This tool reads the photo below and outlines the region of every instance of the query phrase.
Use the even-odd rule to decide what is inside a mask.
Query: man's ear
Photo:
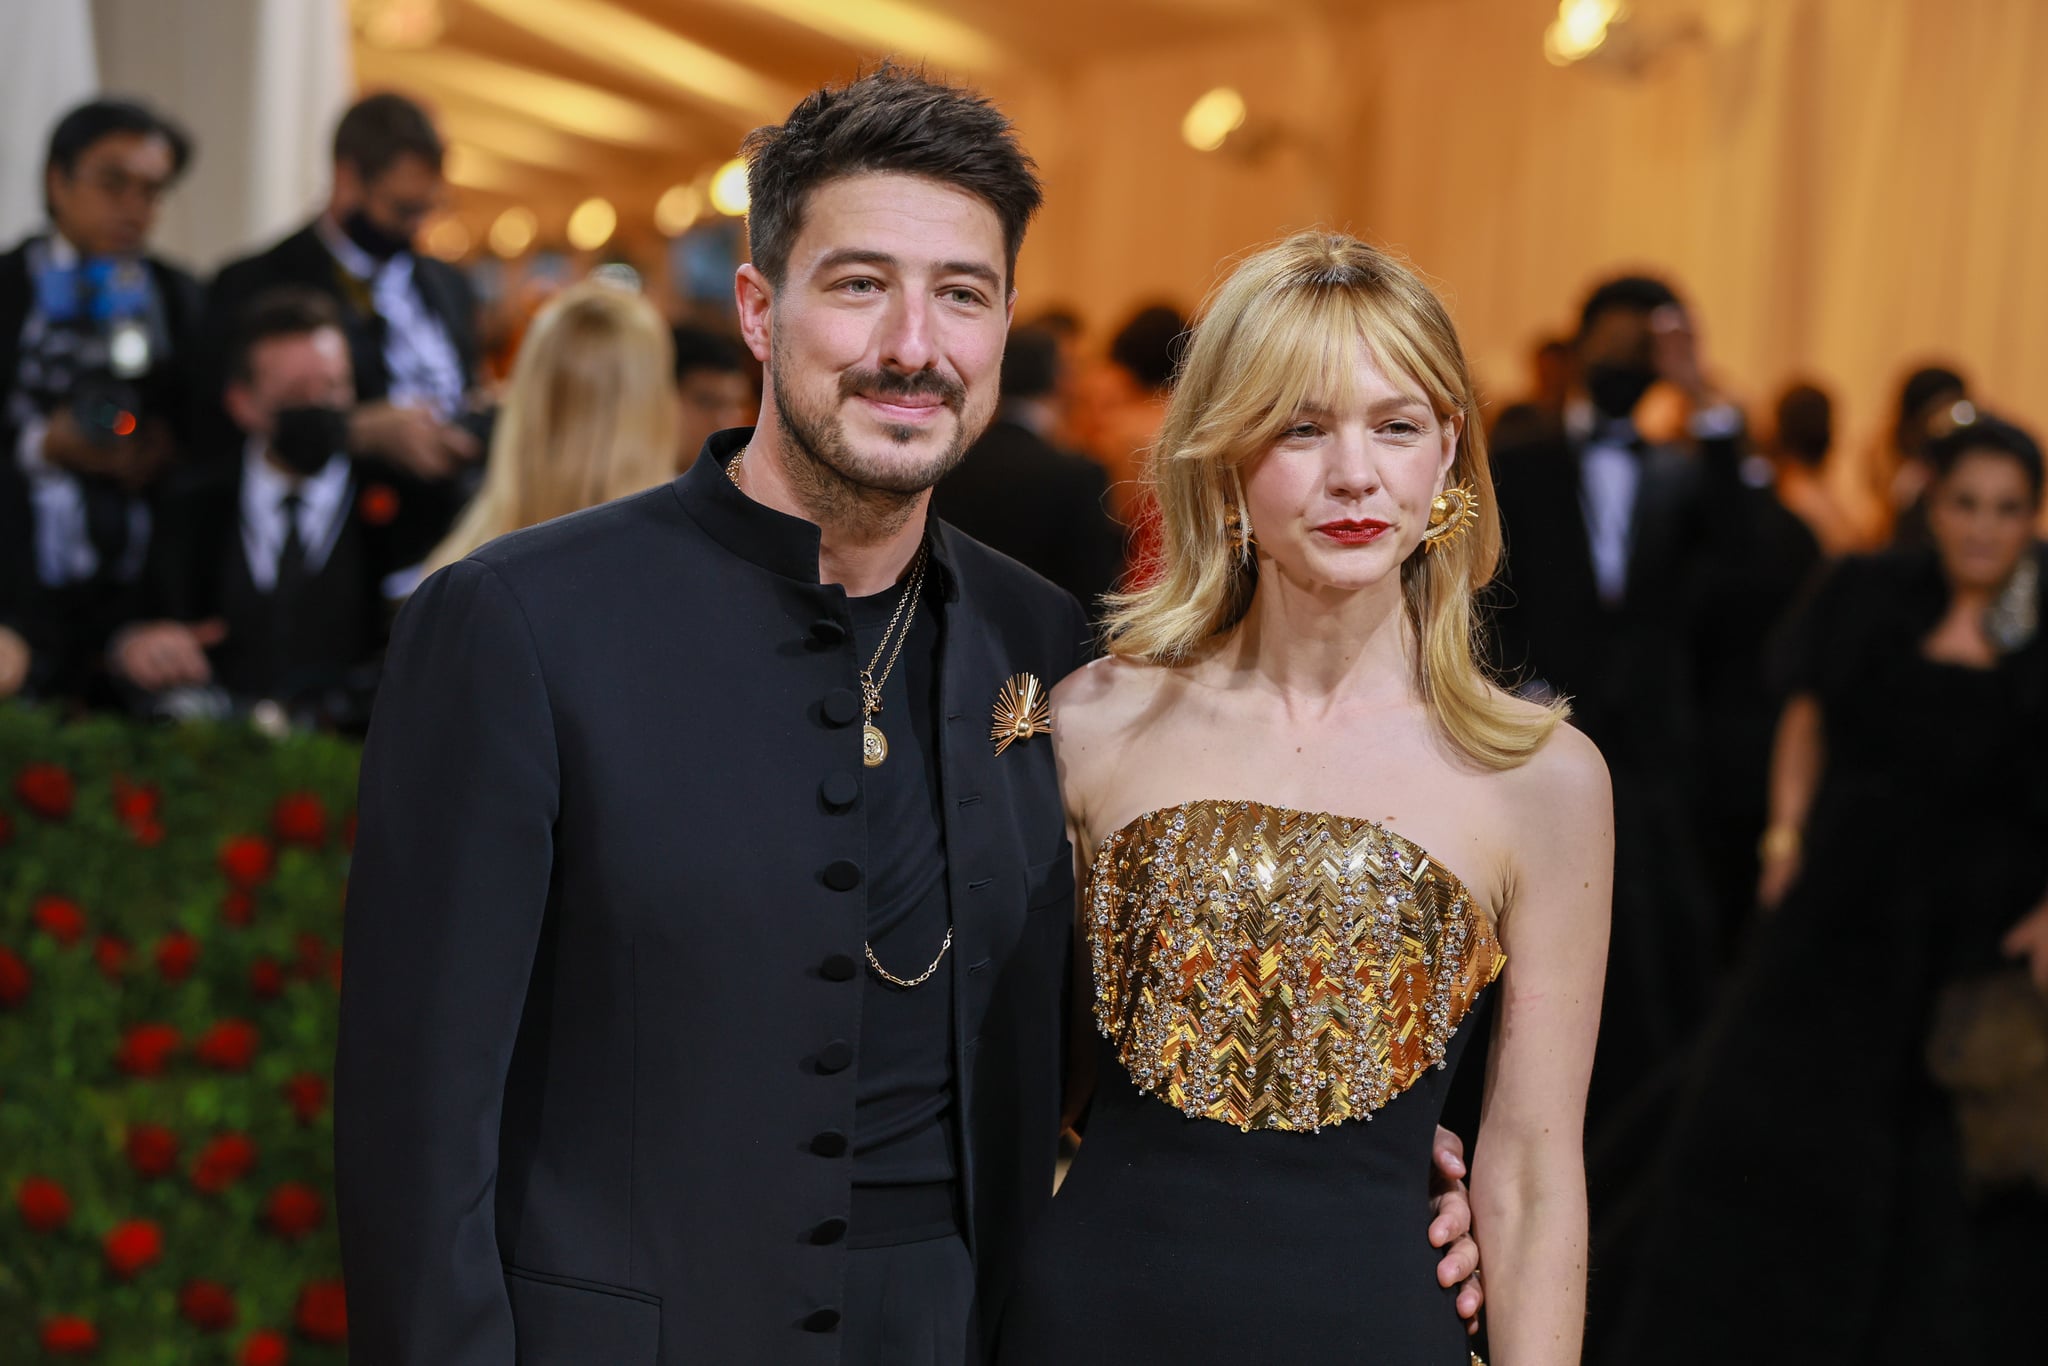
[[[754,358],[765,365],[769,360],[772,336],[771,316],[774,299],[774,287],[765,276],[752,262],[741,265],[737,270],[735,284],[736,305],[741,334]]]
[[[253,436],[265,436],[269,421],[248,384],[239,380],[233,380],[226,386],[223,396],[224,405],[229,416],[244,433]]]

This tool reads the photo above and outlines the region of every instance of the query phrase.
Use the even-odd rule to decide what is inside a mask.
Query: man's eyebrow
[[[868,266],[900,272],[903,262],[892,254],[874,249],[847,247],[828,252],[814,267],[814,273],[820,274],[853,265]],[[991,266],[976,261],[956,260],[937,263],[937,272],[946,276],[967,276],[998,290],[1003,286],[1002,276]]]

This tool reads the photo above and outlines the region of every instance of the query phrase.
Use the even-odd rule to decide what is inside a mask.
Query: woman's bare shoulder
[[[1561,722],[1526,762],[1502,775],[1515,826],[1523,838],[1516,843],[1611,832],[1613,819],[1611,782],[1607,765],[1597,746],[1576,727]]]
[[[1050,693],[1056,735],[1084,744],[1127,729],[1153,705],[1174,674],[1164,666],[1112,656],[1096,660],[1069,675]]]

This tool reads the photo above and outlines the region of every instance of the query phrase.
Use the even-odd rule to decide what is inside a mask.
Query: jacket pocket
[[[659,1297],[635,1290],[506,1266],[504,1274],[514,1322],[518,1366],[584,1366],[601,1361],[609,1366],[652,1366],[658,1360],[661,1310]]]

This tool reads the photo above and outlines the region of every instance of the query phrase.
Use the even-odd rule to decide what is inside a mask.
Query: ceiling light
[[[741,158],[733,158],[718,168],[711,179],[709,195],[712,206],[720,213],[732,217],[744,216],[748,211],[750,200],[746,164]]]
[[[601,197],[592,197],[579,204],[568,219],[567,234],[571,246],[582,251],[594,251],[602,247],[611,237],[617,225],[617,214],[610,202]]]
[[[524,207],[512,207],[502,212],[494,222],[489,235],[490,248],[499,256],[507,259],[517,257],[529,248],[537,236],[538,226],[536,216]]]
[[[654,215],[657,230],[665,236],[671,237],[680,236],[694,224],[704,209],[704,195],[694,185],[678,184],[669,188],[657,202]]]
[[[1200,151],[1214,151],[1221,147],[1230,135],[1244,124],[1247,116],[1247,106],[1241,93],[1229,87],[1218,87],[1207,92],[1194,102],[1184,117],[1182,125],[1183,136],[1188,145]]]

